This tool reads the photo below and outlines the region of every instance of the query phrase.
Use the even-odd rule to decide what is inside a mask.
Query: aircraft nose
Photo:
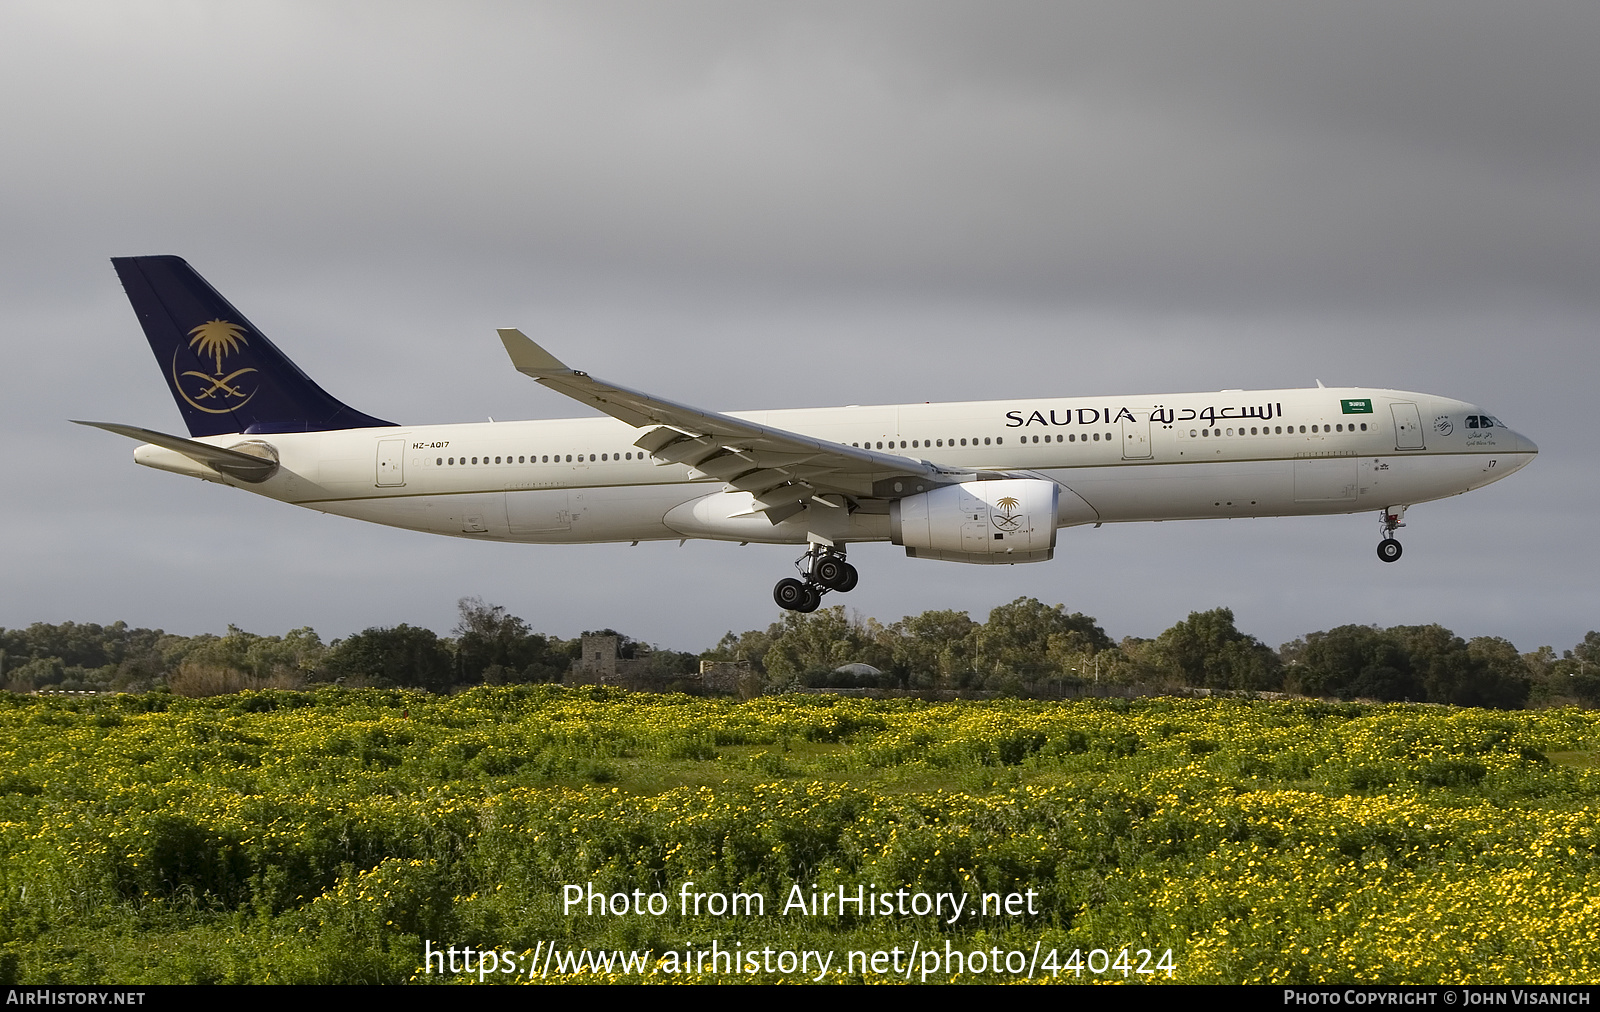
[[[1517,436],[1519,452],[1531,454],[1538,454],[1538,448],[1534,442],[1518,432]]]

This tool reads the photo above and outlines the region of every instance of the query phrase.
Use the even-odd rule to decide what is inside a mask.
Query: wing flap
[[[722,451],[725,444],[713,436],[708,435],[691,438],[687,438],[668,444],[651,454],[658,460],[665,463],[680,463],[692,466]]]
[[[709,476],[728,481],[759,470],[759,466],[746,454],[732,450],[724,450],[695,464],[695,469]]]
[[[700,433],[690,433],[680,429],[664,426],[653,429],[635,441],[634,445],[645,450],[653,455],[656,451],[671,443],[683,438],[696,438]]]

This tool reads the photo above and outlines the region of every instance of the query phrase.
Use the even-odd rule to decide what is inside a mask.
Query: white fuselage
[[[1062,487],[1057,526],[1087,523],[1349,513],[1438,499],[1478,488],[1523,467],[1538,451],[1531,442],[1470,404],[1432,395],[1363,388],[1307,389],[800,409],[734,413],[735,417],[844,444],[866,446],[955,469],[1048,477]],[[469,538],[536,543],[586,543],[685,538],[802,544],[819,534],[836,543],[889,540],[888,509],[868,502],[855,509],[811,507],[804,516],[775,524],[749,508],[749,497],[683,464],[661,464],[633,445],[642,431],[610,417],[207,437],[202,441],[225,447],[258,440],[275,449],[280,467],[270,479],[255,485],[224,476],[173,451],[146,444],[135,451],[139,463],[224,483],[312,509],[396,527]]]

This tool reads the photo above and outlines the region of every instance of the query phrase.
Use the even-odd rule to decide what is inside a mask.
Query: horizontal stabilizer
[[[91,426],[171,450],[221,473],[249,483],[258,483],[271,477],[280,466],[274,456],[265,456],[271,449],[264,444],[253,440],[249,445],[258,452],[254,454],[236,449],[225,448],[152,430],[120,424],[73,420],[75,424]]]

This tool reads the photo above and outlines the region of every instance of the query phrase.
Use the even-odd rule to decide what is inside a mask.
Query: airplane
[[[1392,564],[1403,552],[1396,535],[1409,506],[1477,489],[1528,465],[1536,445],[1475,404],[1428,394],[1365,388],[1308,388],[716,412],[606,382],[569,367],[515,328],[498,331],[513,366],[542,385],[600,411],[598,418],[406,426],[367,415],[326,394],[180,257],[144,256],[112,261],[187,427],[189,438],[117,423],[79,422],[138,440],[134,461],[327,513],[418,531],[474,539],[541,544],[703,539],[805,546],[796,577],[779,580],[773,598],[784,610],[815,611],[826,593],[851,591],[859,576],[846,554],[850,544],[890,541],[914,558],[978,564],[1035,563],[1052,559],[1061,527],[1139,521],[1345,514],[1376,510],[1380,518],[1379,558]]]

